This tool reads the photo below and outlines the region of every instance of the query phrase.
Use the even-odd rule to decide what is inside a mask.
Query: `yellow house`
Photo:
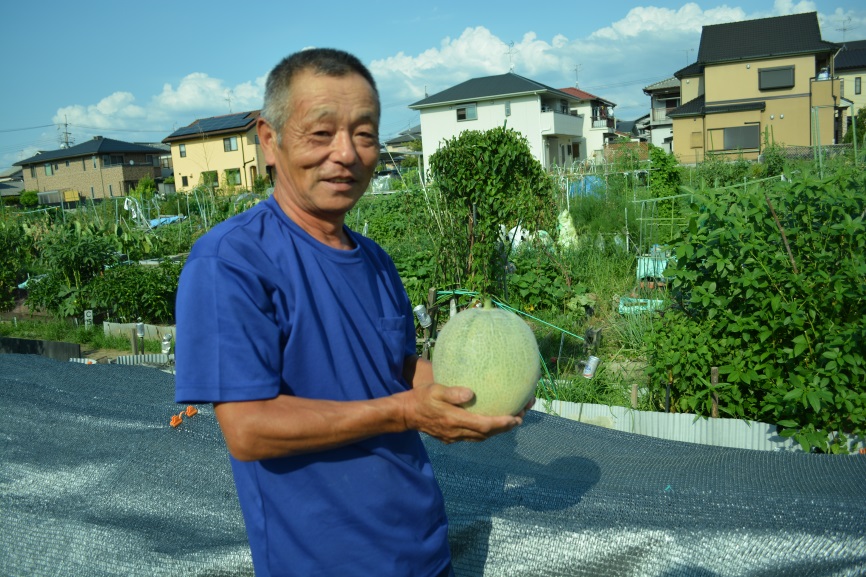
[[[701,162],[707,154],[753,159],[761,153],[765,133],[772,142],[786,146],[830,145],[841,141],[845,118],[840,81],[834,70],[834,58],[840,46],[822,40],[816,12],[714,25],[703,27],[697,61],[674,74],[680,80],[682,105],[668,113],[673,122],[673,151],[681,163]]]
[[[175,131],[161,142],[170,145],[175,178],[175,187],[178,192],[188,191],[200,184],[213,185],[224,188],[233,186],[251,190],[257,177],[261,175],[272,179],[271,169],[266,164],[256,131],[256,123],[260,110],[199,119],[189,125]]]

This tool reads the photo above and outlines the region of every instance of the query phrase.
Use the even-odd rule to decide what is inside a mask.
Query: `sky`
[[[97,135],[132,142],[158,142],[195,119],[261,108],[264,82],[270,69],[288,54],[308,47],[333,47],[352,52],[374,73],[382,101],[381,140],[386,140],[420,122],[420,115],[407,106],[468,79],[512,72],[555,88],[576,86],[616,104],[616,118],[631,121],[649,112],[649,100],[642,88],[665,79],[697,58],[702,25],[817,11],[824,41],[866,40],[866,1],[741,0],[698,2],[662,0],[565,3],[501,0],[495,3],[429,0],[423,3],[370,0],[315,2],[249,0],[241,1],[150,0],[144,3],[95,0],[85,3],[48,0],[39,3],[13,2],[4,7],[0,49],[4,80],[0,93],[0,170],[41,151],[61,149],[61,143],[79,144]]]

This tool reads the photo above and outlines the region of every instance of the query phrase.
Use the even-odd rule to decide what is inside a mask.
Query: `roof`
[[[260,114],[260,110],[254,110],[226,115],[197,119],[187,126],[177,129],[161,142],[166,143],[181,140],[186,140],[192,137],[198,137],[205,134],[213,135],[242,132],[252,128]]]
[[[643,88],[643,92],[647,93],[658,90],[679,89],[681,88],[681,83],[679,79],[675,77],[671,77],[669,78],[649,85]]]
[[[704,65],[698,62],[690,64],[674,73],[674,78],[681,79],[687,76],[697,76],[703,74],[704,70]]]
[[[386,141],[385,144],[392,145],[402,144],[403,143],[420,140],[422,133],[420,124],[400,132],[400,133],[396,136]]]
[[[20,167],[11,167],[1,170],[0,171],[0,179],[10,179],[23,174],[23,169]]]
[[[582,100],[597,100],[612,106],[616,106],[616,104],[612,102],[577,88],[570,87],[559,89],[559,90]]]
[[[840,51],[835,58],[835,71],[866,68],[866,40],[845,42]]]
[[[727,62],[740,60],[819,52],[835,52],[840,46],[822,39],[816,11],[775,17],[703,26],[697,62],[704,64]]]
[[[676,117],[697,116],[755,110],[765,110],[767,104],[763,101],[758,101],[710,106],[706,106],[705,97],[706,96],[702,95],[674,109],[668,113],[668,117]]]
[[[553,88],[513,73],[508,73],[500,75],[471,79],[409,105],[411,109],[423,108],[440,105],[482,99],[490,99],[499,97],[543,93],[549,93],[574,98],[574,96]]]
[[[50,161],[105,154],[121,153],[161,154],[165,152],[156,147],[132,143],[97,136],[92,139],[68,148],[51,151],[41,152],[34,156],[14,163],[17,167],[32,164],[38,164]]]

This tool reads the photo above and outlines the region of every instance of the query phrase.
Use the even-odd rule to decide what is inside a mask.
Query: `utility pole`
[[[682,50],[685,54],[686,66],[690,65],[689,64],[689,53],[694,51],[693,47],[688,49],[682,49]]]
[[[575,88],[579,88],[579,71],[581,67],[582,69],[582,64],[577,64],[574,69],[575,73]]]

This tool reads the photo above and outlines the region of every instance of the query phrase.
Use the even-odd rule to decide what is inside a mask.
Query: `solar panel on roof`
[[[240,128],[249,123],[250,112],[239,113],[216,117],[201,119],[189,126],[179,129],[172,134],[173,137],[182,136],[235,128]]]

